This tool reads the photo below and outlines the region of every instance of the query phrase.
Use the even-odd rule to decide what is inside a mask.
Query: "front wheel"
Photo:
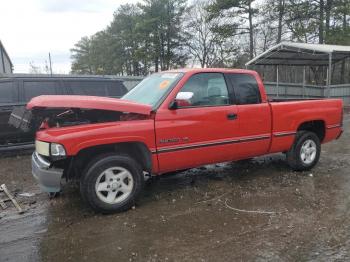
[[[295,141],[291,149],[287,153],[287,160],[289,165],[296,171],[304,171],[309,170],[315,166],[319,160],[321,149],[320,141],[318,137],[315,133],[307,131],[299,131],[296,135]]]
[[[135,160],[128,156],[120,155],[114,155],[110,154],[101,156],[92,161],[81,180],[80,190],[83,198],[96,212],[109,213],[124,211],[130,208],[134,205],[137,198],[142,190],[144,184],[143,173],[141,168]]]

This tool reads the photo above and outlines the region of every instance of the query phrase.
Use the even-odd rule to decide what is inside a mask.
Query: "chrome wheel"
[[[308,165],[312,163],[315,160],[317,152],[317,148],[316,144],[313,140],[309,139],[302,144],[300,152],[300,157],[303,163]]]
[[[96,181],[95,187],[95,191],[98,198],[102,201],[109,204],[114,204],[119,203],[125,200],[131,193],[133,189],[134,185],[134,181],[131,173],[126,169],[122,167],[111,167],[102,172],[98,177]]]

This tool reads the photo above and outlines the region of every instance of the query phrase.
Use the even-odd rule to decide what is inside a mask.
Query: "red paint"
[[[27,109],[31,110],[37,108],[76,108],[93,109],[106,110],[128,112],[140,114],[149,115],[152,110],[151,106],[115,98],[102,97],[88,96],[81,96],[51,95],[44,95],[33,98],[27,105]]]
[[[337,138],[341,131],[341,122],[342,100],[338,99],[283,102],[268,102],[263,83],[256,72],[248,70],[208,69],[191,69],[187,70],[180,70],[184,75],[160,106],[148,119],[134,119],[130,121],[123,121],[48,129],[37,132],[37,140],[63,144],[69,156],[74,156],[82,149],[99,145],[126,142],[137,142],[144,143],[152,153],[153,170],[155,174],[195,167],[206,164],[247,158],[275,152],[283,152],[289,150],[294,140],[294,134],[302,123],[315,120],[322,120],[326,126],[324,143]],[[182,87],[192,75],[204,72],[235,73],[251,74],[258,82],[262,103],[253,105],[233,105],[187,108],[172,110],[168,108]],[[44,96],[33,99],[28,105],[29,109],[36,107],[79,107],[132,112],[141,114],[150,115],[152,107],[118,99],[102,98],[55,96]],[[237,114],[237,120],[227,120],[227,114]],[[286,136],[276,136],[281,134]]]

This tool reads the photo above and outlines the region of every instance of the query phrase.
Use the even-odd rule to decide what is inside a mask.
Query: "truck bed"
[[[297,100],[281,100],[270,102],[271,112],[273,121],[272,122],[272,131],[273,135],[270,152],[283,152],[286,148],[290,148],[294,140],[294,136],[298,130],[303,127],[304,123],[308,125],[313,125],[315,130],[321,130],[320,136],[322,136],[321,142],[325,143],[331,140],[336,139],[339,134],[339,128],[341,128],[342,122],[342,99],[316,99],[318,100],[309,99],[303,100],[299,99]]]

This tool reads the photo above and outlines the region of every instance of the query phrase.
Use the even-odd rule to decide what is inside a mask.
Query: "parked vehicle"
[[[342,133],[342,99],[318,100],[268,101],[262,81],[256,72],[245,70],[211,69],[192,69],[157,73],[145,79],[121,99],[79,96],[74,97],[52,96],[43,96],[32,99],[26,107],[37,117],[41,117],[44,121],[36,137],[36,149],[32,157],[32,170],[42,189],[47,192],[57,192],[61,190],[61,179],[79,179],[81,195],[95,211],[106,213],[126,210],[133,206],[143,187],[146,174],[155,176],[170,172],[192,168],[207,164],[245,159],[272,153],[282,152],[286,154],[287,161],[294,171],[308,170],[315,166],[319,159],[321,151],[321,144],[337,139]]]
[[[0,78],[0,149],[15,145],[32,144],[34,143],[35,130],[30,130],[24,132],[8,124],[11,113],[15,107],[27,105],[25,104],[34,97],[41,95],[90,95],[97,96],[120,97],[127,93],[127,90],[122,81],[113,79],[106,79],[102,77],[48,77],[28,76],[24,77],[14,76],[15,77]]]

